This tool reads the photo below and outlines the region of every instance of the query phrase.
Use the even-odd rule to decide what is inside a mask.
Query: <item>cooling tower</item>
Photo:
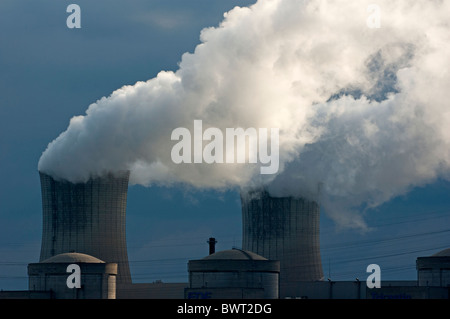
[[[85,183],[74,183],[56,180],[40,171],[43,213],[43,229],[40,262],[58,254],[73,252],[88,254],[109,263],[118,263],[117,284],[131,283],[131,279],[128,261],[126,241],[126,206],[129,172],[122,173],[118,176],[108,175],[104,177],[92,179]]]
[[[243,238],[242,249],[254,252],[268,259],[280,261],[280,298],[297,296],[297,288],[302,281],[312,281],[323,280],[323,271],[321,262],[319,237],[320,209],[316,202],[289,197],[278,198],[272,197],[266,191],[253,191],[241,194],[243,225]]]

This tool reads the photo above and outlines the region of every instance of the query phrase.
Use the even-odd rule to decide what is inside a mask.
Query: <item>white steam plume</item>
[[[314,195],[318,183],[323,183],[322,203],[335,219],[346,225],[362,225],[362,221],[349,212],[355,207],[374,207],[417,186],[424,185],[439,177],[448,178],[450,169],[450,75],[449,71],[450,51],[450,1],[430,0],[378,0],[382,28],[370,28],[367,23],[370,13],[366,10],[373,1],[325,0],[261,0],[248,8],[236,8],[227,13],[219,27],[203,29],[200,42],[193,54],[184,54],[177,72],[160,72],[156,78],[124,87],[90,105],[85,115],[72,118],[68,129],[50,144],[39,161],[39,170],[58,178],[78,182],[109,171],[131,169],[131,183],[150,185],[154,183],[182,183],[201,188],[243,187],[265,183],[273,195]],[[194,120],[203,120],[203,127],[232,128],[280,128],[280,172],[273,176],[261,176],[258,165],[228,164],[174,164],[170,157],[172,146],[171,131],[179,126],[192,129]]]

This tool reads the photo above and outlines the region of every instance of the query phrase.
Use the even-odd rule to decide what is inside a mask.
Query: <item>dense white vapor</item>
[[[417,186],[431,182],[439,177],[448,178],[450,170],[450,76],[449,72],[450,50],[450,1],[430,0],[379,0],[381,28],[370,28],[367,23],[371,13],[366,10],[373,1],[347,0],[261,0],[249,8],[235,8],[226,14],[218,27],[204,29],[195,52],[184,54],[176,72],[161,71],[155,78],[124,87],[90,105],[85,115],[73,117],[67,130],[51,143],[39,161],[39,170],[60,178],[78,182],[109,171],[131,169],[131,183],[147,185],[181,183],[200,188],[240,187],[266,184],[272,194],[282,196],[290,195],[315,196],[318,184],[322,184],[321,203],[336,220],[350,226],[364,225],[360,218],[350,213],[355,207],[374,207]],[[202,120],[204,127],[231,128],[280,128],[280,169],[278,175],[262,176],[257,164],[174,164],[171,159],[171,149],[176,142],[171,140],[171,131],[178,127],[193,129],[193,120]]]

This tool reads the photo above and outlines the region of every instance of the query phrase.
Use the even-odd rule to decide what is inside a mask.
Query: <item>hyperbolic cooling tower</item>
[[[243,238],[242,249],[254,252],[268,259],[280,261],[280,297],[296,296],[296,289],[300,282],[323,280],[323,272],[320,253],[319,225],[320,221],[320,209],[318,203],[299,198],[285,197],[279,198],[271,197],[266,191],[252,191],[241,194],[243,225]]]
[[[100,178],[92,179],[85,183],[71,183],[67,181],[59,181],[46,174],[40,172],[43,212],[43,229],[40,262],[61,253],[75,252],[87,254],[98,258],[108,263],[118,263],[117,283],[131,283],[131,278],[128,261],[126,241],[126,207],[129,172],[122,173],[118,176],[110,174]]]

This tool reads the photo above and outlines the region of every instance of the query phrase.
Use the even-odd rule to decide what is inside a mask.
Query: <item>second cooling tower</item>
[[[84,183],[71,183],[67,181],[59,181],[46,174],[40,172],[43,212],[43,229],[40,262],[58,254],[74,252],[88,254],[109,263],[118,263],[117,284],[131,283],[131,278],[127,254],[125,221],[126,215],[126,206],[129,172],[124,172],[118,176],[110,174],[103,177],[92,179]]]
[[[297,297],[297,288],[301,282],[323,280],[323,272],[320,251],[319,225],[320,221],[320,208],[316,202],[299,198],[285,197],[278,198],[272,197],[265,191],[251,191],[241,194],[243,225],[243,238],[242,249],[254,252],[268,259],[280,261],[280,297]]]

